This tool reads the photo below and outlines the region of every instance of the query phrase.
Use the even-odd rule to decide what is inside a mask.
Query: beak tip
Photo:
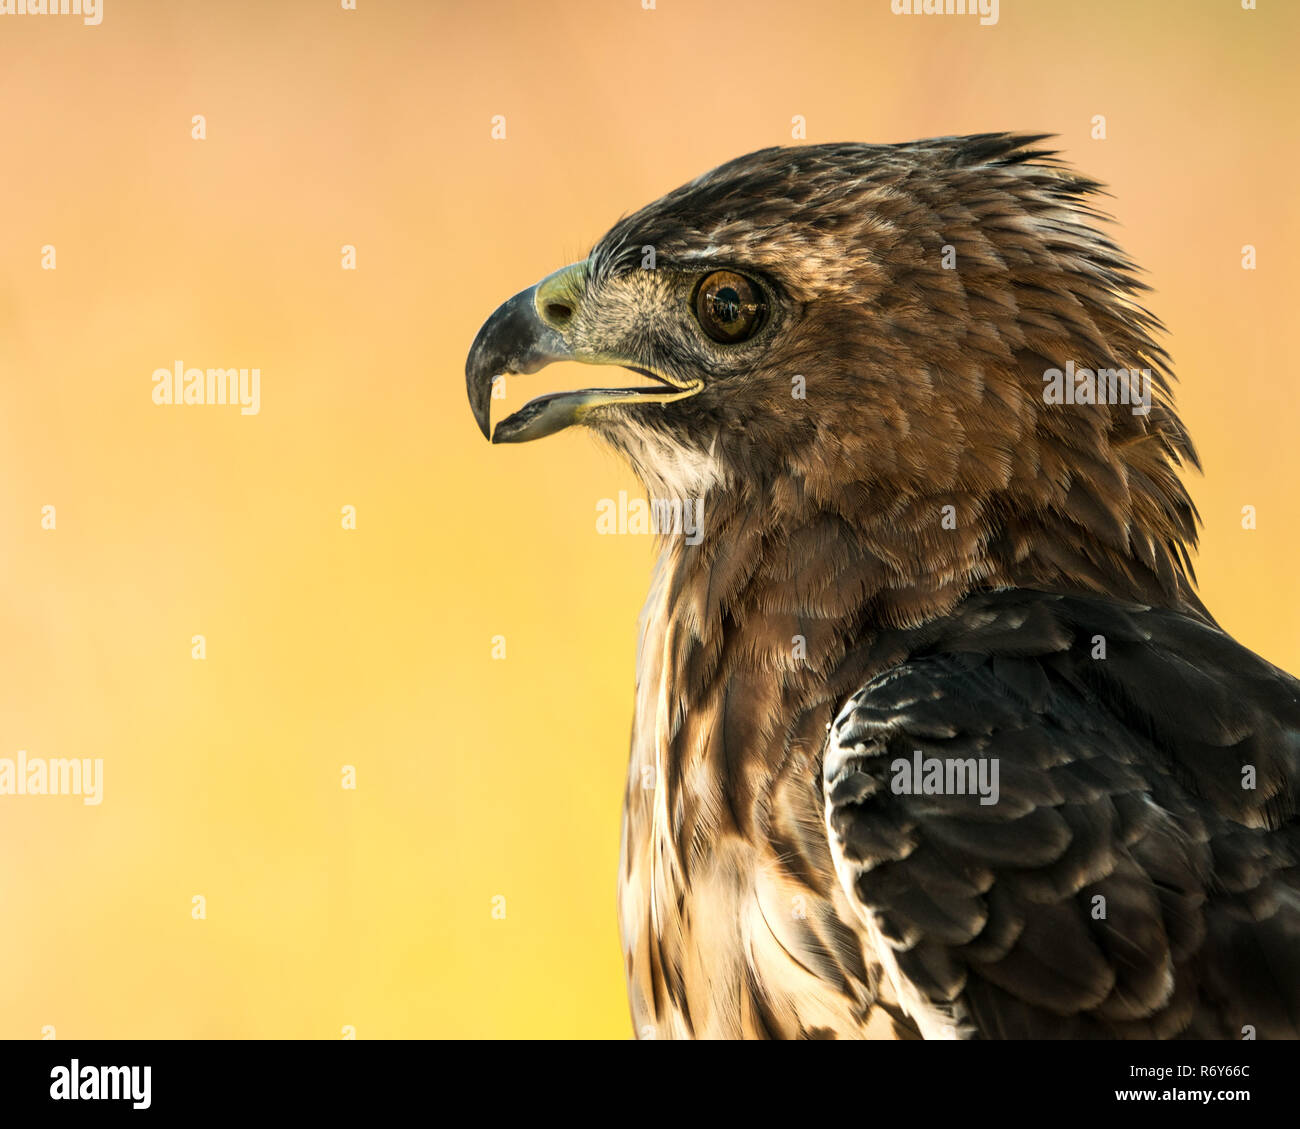
[[[491,398],[493,375],[490,370],[496,367],[495,358],[484,356],[476,340],[466,366],[466,382],[470,408],[476,425],[485,439],[490,439],[491,431]]]
[[[564,271],[519,293],[501,305],[481,327],[472,344],[466,364],[466,381],[471,410],[481,433],[491,443],[518,442],[534,436],[522,424],[538,414],[536,410],[512,426],[504,419],[494,433],[489,419],[495,381],[499,375],[532,373],[552,362],[573,359],[571,347],[562,334],[539,316],[536,299],[539,287],[551,282]]]

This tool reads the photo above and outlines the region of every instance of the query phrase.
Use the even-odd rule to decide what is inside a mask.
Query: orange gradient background
[[[630,1036],[613,900],[637,621],[652,558],[650,537],[596,535],[596,502],[637,488],[629,471],[582,432],[494,450],[476,432],[464,396],[463,360],[476,330],[498,302],[584,253],[615,219],[725,159],[791,139],[791,117],[805,116],[808,141],[888,140],[999,129],[1057,132],[1064,157],[1110,185],[1119,241],[1146,270],[1180,378],[1180,403],[1207,468],[1191,485],[1204,519],[1200,588],[1222,625],[1276,664],[1300,672],[1298,387],[1290,351],[1297,300],[1297,4],[1230,0],[1001,0],[1000,21],[891,15],[888,0],[699,2],[401,2],[397,0],[189,3],[107,0],[99,28],[72,17],[0,16],[0,757],[103,757],[105,799],[0,796],[0,1037],[118,1037],[357,1037]],[[153,404],[151,373],[180,359],[187,366],[261,368],[261,411]],[[574,380],[563,368],[511,383],[514,402]],[[356,245],[358,270],[340,270],[342,245]],[[1258,270],[1241,269],[1242,245],[1258,247]],[[207,660],[191,659],[191,635],[206,635]],[[358,789],[340,788],[342,765],[356,765]],[[207,140],[191,139],[192,115],[206,115]],[[1258,530],[1242,530],[1242,506],[1257,507]],[[1090,138],[1094,114],[1106,115],[1107,140]],[[56,247],[57,270],[40,269],[43,245]],[[40,528],[44,505],[57,507],[57,529]],[[357,530],[342,529],[342,506],[356,506]]]

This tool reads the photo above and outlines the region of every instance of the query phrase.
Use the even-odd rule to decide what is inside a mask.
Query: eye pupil
[[[721,344],[739,343],[753,336],[762,325],[766,309],[761,289],[742,275],[729,271],[716,271],[706,277],[697,289],[695,303],[696,315],[701,327],[712,340]]]
[[[735,289],[728,287],[718,291],[713,301],[714,313],[718,320],[725,323],[736,321],[740,317],[741,297]]]

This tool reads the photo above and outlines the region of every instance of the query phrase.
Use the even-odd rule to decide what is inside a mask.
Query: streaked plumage
[[[620,908],[634,1026],[642,1037],[1240,1037],[1300,1034],[1300,833],[1295,816],[1300,754],[1300,685],[1220,632],[1191,589],[1197,517],[1178,473],[1196,454],[1172,407],[1168,362],[1129,263],[1096,226],[1093,184],[1032,147],[1039,139],[987,134],[893,146],[831,145],[762,151],[726,164],[617,223],[586,260],[509,301],[479,332],[466,370],[472,406],[486,435],[491,378],[567,358],[628,367],[657,382],[643,391],[591,390],[535,401],[497,427],[496,441],[530,439],[580,421],[627,455],[654,498],[704,498],[703,540],[666,537],[643,618],[620,880]],[[1151,368],[1155,400],[1148,415],[1123,406],[1045,404],[1043,373],[1065,365]],[[915,755],[1000,766],[1000,796],[900,794],[891,784],[895,764]],[[751,335],[728,343],[714,336],[721,319]]]

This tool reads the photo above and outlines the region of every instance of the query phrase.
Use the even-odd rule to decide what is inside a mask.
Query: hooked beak
[[[622,403],[666,403],[696,394],[703,386],[700,380],[683,386],[629,358],[572,348],[568,335],[578,315],[586,281],[586,264],[581,262],[561,270],[503,303],[484,323],[471,346],[466,365],[466,383],[471,409],[482,434],[494,443],[522,442],[544,437],[580,422],[595,407]],[[622,366],[658,382],[651,388],[591,388],[542,396],[530,401],[490,431],[491,402],[498,389],[498,378],[508,375],[531,374],[556,361],[575,361],[589,364]]]

